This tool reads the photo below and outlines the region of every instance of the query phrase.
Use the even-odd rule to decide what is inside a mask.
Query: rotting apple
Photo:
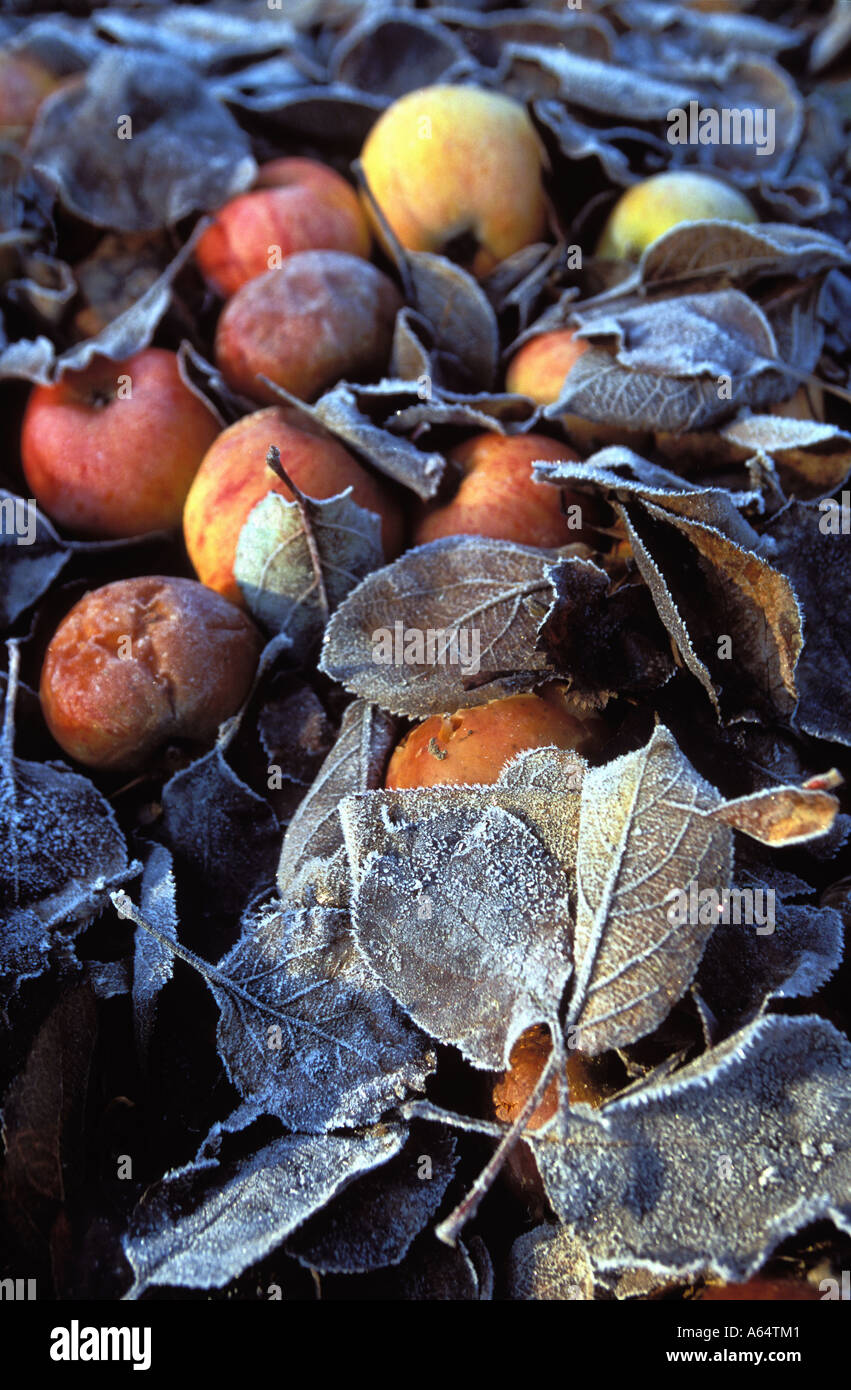
[[[245,614],[195,580],[146,575],[112,583],[87,593],[62,620],[47,649],[40,679],[40,700],[48,728],[64,751],[79,762],[100,769],[133,770],[143,767],[152,754],[171,737],[209,743],[221,723],[237,711],[248,694],[262,646],[261,634]]]
[[[550,746],[573,750],[584,756],[597,752],[606,731],[603,721],[596,715],[581,716],[571,711],[563,686],[551,682],[538,693],[506,696],[447,715],[433,715],[409,731],[394,749],[385,776],[385,787],[395,789],[445,785],[494,784],[505,764],[518,753],[527,749]]]
[[[311,401],[343,377],[363,381],[383,371],[390,354],[396,314],[404,301],[391,279],[363,258],[334,250],[301,251],[287,257],[281,266],[245,283],[224,306],[215,335],[215,359],[230,387],[259,402],[273,404],[281,398],[258,378],[262,375],[299,398]]]

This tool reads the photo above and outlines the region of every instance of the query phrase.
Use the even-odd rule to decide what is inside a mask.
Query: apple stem
[[[434,1233],[445,1243],[454,1247],[461,1229],[475,1215],[482,1200],[489,1190],[511,1150],[520,1138],[554,1075],[563,1070],[564,1049],[560,1025],[555,1021],[550,1021],[551,1050],[548,1059],[535,1085],[510,1129],[504,1136],[491,1158],[467,1194],[448,1217],[438,1224]],[[559,1124],[563,1134],[565,1126],[564,1116]]]
[[[301,515],[304,535],[316,581],[318,597],[326,623],[330,617],[330,607],[325,584],[321,557],[313,531],[311,512],[311,499],[302,492],[289,476],[281,463],[280,452],[277,446],[270,444],[266,459],[267,466],[281,479],[292,492]]]

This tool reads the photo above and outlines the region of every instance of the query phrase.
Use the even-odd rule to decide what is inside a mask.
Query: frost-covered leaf
[[[70,551],[41,510],[26,498],[18,497],[4,489],[0,489],[0,628],[8,628],[49,589],[68,561]]]
[[[300,494],[291,502],[272,491],[253,508],[241,530],[237,546],[234,573],[251,612],[262,625],[273,632],[285,631],[292,640],[295,654],[305,656],[321,636],[329,616],[355,585],[383,562],[380,517],[354,503],[350,487],[341,495],[318,501]]]
[[[702,221],[674,227],[658,238],[643,252],[638,268],[641,281],[647,285],[670,281],[719,278],[726,283],[746,284],[766,276],[812,275],[849,263],[849,252],[841,242],[823,232],[782,223],[751,226],[732,222]]]
[[[226,761],[222,743],[172,777],[163,788],[162,803],[165,829],[169,845],[176,857],[203,878],[205,889],[219,897],[224,910],[240,909],[250,895],[265,883],[271,884],[280,837],[278,821],[267,801],[247,786]]]
[[[805,500],[828,496],[847,482],[851,468],[851,434],[833,425],[813,420],[801,420],[773,415],[746,416],[721,429],[721,438],[729,444],[732,455],[745,461],[755,455],[766,453],[775,464],[780,482],[787,495],[800,497]]]
[[[347,446],[365,458],[382,473],[409,488],[424,501],[436,495],[445,467],[445,461],[440,454],[425,452],[405,438],[394,435],[376,425],[359,410],[353,386],[342,382],[322,396],[312,405],[308,405],[277,387],[277,393],[294,408],[301,409]]]
[[[49,383],[61,378],[65,372],[83,370],[99,355],[121,361],[149,346],[156,330],[171,304],[173,282],[190,258],[199,234],[196,228],[171,261],[137,298],[96,332],[58,354],[49,339],[40,338],[34,342],[22,339],[0,355],[0,377],[20,377],[36,383]],[[126,271],[121,290],[127,294]]]
[[[587,771],[587,764],[581,756],[573,751],[550,747],[526,749],[513,756],[501,769],[496,787],[535,789],[564,798],[566,791],[580,791]]]
[[[14,706],[17,684],[17,645],[10,642],[10,662],[0,760],[0,1006],[21,980],[37,976],[47,966],[52,949],[66,936],[74,934],[90,923],[107,903],[107,892],[136,874],[138,865],[129,865],[126,842],[110,805],[87,778],[71,771],[61,763],[33,763],[13,756]]]
[[[461,535],[437,540],[410,550],[393,563],[369,575],[335,612],[326,630],[319,669],[355,693],[391,712],[417,718],[464,707],[533,687],[547,668],[546,654],[535,650],[535,634],[552,600],[552,589],[547,573],[555,553],[502,541]]]
[[[137,1298],[152,1286],[214,1288],[222,1287],[284,1242],[303,1222],[355,1178],[390,1160],[403,1146],[406,1130],[401,1126],[380,1126],[359,1136],[291,1135],[274,1141],[246,1159],[221,1167],[212,1160],[169,1172],[157,1187],[148,1191],[135,1212],[123,1245],[134,1274],[134,1284],[126,1297]]]
[[[777,346],[765,315],[755,303],[738,290],[723,290],[593,310],[576,309],[573,316],[583,336],[593,343],[612,340],[616,359],[621,365],[638,372],[674,375],[680,378],[743,378],[761,367],[765,359],[777,356]],[[633,419],[632,427],[653,425],[647,418]]]
[[[580,810],[580,792],[588,767],[583,759],[571,751],[548,747],[525,750],[505,764],[495,784],[428,787],[399,790],[380,789],[345,797],[339,811],[352,878],[358,882],[372,856],[393,853],[398,826],[431,818],[438,813],[446,817],[476,818],[490,808],[499,808],[521,821],[538,838],[569,877],[574,873],[577,852]]]
[[[224,106],[211,97],[195,72],[173,57],[112,48],[99,57],[84,76],[58,92],[42,106],[29,142],[29,152],[36,169],[57,186],[64,207],[83,220],[115,230],[142,231],[171,225],[193,210],[215,208],[249,186],[256,172],[248,138]]]
[[[518,70],[525,65],[532,65],[551,77],[555,83],[545,95],[558,95],[583,108],[599,115],[635,122],[664,121],[673,108],[686,107],[695,93],[687,84],[655,79],[643,71],[572,52],[563,47],[552,48],[530,43],[513,42],[505,45],[500,75],[505,83],[516,83]]]
[[[839,801],[830,792],[810,787],[781,786],[761,790],[751,795],[724,802],[708,814],[768,845],[781,846],[800,844],[824,835],[831,829],[839,809]]]
[[[576,979],[568,1022],[577,1026],[582,1049],[592,1055],[631,1043],[654,1030],[689,986],[700,960],[713,924],[670,915],[672,907],[693,881],[699,890],[729,886],[732,860],[730,831],[701,815],[718,803],[719,795],[690,765],[665,727],[658,726],[646,748],[589,771],[583,783],[576,879]]]
[[[604,1270],[629,1264],[659,1272],[712,1272],[727,1280],[744,1280],[756,1271],[781,1241],[812,1222],[831,1217],[844,1231],[851,1229],[851,1134],[851,1043],[829,1023],[814,1016],[763,1018],[668,1078],[609,1103],[596,1116],[576,1113],[565,1143],[543,1138],[534,1148],[549,1197],[560,1219],[586,1246],[593,1265]]]
[[[344,906],[349,897],[349,877],[338,810],[342,797],[379,786],[383,779],[385,765],[395,739],[396,723],[377,708],[363,701],[355,700],[345,710],[337,740],[324,761],[286,832],[277,871],[278,888],[283,901],[309,901],[314,895],[328,906]]]
[[[636,178],[630,169],[628,156],[609,135],[605,128],[600,129],[583,123],[560,102],[555,100],[539,100],[534,103],[534,112],[539,122],[550,131],[557,142],[561,153],[571,165],[592,159],[598,162],[608,182],[616,186],[628,187]]]
[[[289,49],[297,43],[296,30],[284,14],[272,12],[268,15],[230,13],[225,10],[208,11],[204,8],[159,7],[147,18],[144,13],[129,13],[119,9],[101,9],[96,12],[97,33],[106,35],[111,41],[132,48],[150,49],[174,56],[202,69],[213,68],[250,55]]]
[[[516,1301],[587,1301],[593,1299],[594,1275],[584,1246],[562,1226],[542,1224],[516,1238],[509,1254],[508,1271],[509,1298]]]
[[[455,1140],[436,1131],[415,1129],[402,1151],[385,1166],[357,1180],[310,1220],[287,1242],[286,1251],[301,1263],[322,1273],[362,1273],[398,1264],[405,1256],[415,1238],[436,1213],[456,1168]]]
[[[510,1047],[525,1027],[553,1018],[570,972],[570,910],[568,878],[547,849],[519,818],[493,804],[482,811],[452,809],[392,826],[387,851],[369,854],[357,879],[352,914],[357,945],[376,975],[419,1025],[443,1042],[455,1044],[474,1066],[493,1070],[507,1066]]]
[[[314,1132],[372,1122],[403,1098],[409,1089],[421,1089],[435,1062],[423,1036],[411,1026],[357,954],[346,912],[316,907],[298,911],[271,911],[247,920],[240,941],[206,978],[220,1008],[219,1048],[235,1086],[260,1112],[275,1114],[290,1128]]]
[[[789,394],[789,376],[784,372],[772,326],[757,306],[736,290],[655,302],[611,317],[586,318],[583,328],[604,339],[616,338],[624,331],[623,345],[615,353],[594,345],[579,358],[565,378],[558,400],[544,409],[545,417],[557,418],[567,411],[584,418],[630,429],[654,429],[679,433],[704,429],[723,423],[743,404],[759,409]],[[815,361],[795,361],[796,370],[811,370]]]
[[[403,1099],[409,1089],[421,1090],[435,1063],[424,1036],[413,1028],[357,954],[346,912],[322,907],[303,910],[281,909],[274,903],[246,915],[239,941],[214,967],[180,946],[175,951],[203,976],[219,1008],[218,1047],[231,1081],[247,1105],[246,1115],[274,1115],[292,1130],[314,1133],[371,1123]],[[115,895],[116,908],[150,932],[153,928],[123,895]]]
[[[132,996],[134,1030],[137,1052],[142,1065],[146,1064],[156,1020],[160,992],[173,976],[173,952],[150,933],[138,930],[135,939]],[[155,844],[146,863],[141,882],[141,909],[146,918],[154,923],[160,933],[174,941],[178,939],[176,892],[171,856],[164,846]]]

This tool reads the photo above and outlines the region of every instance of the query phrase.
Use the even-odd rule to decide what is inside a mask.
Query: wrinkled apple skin
[[[276,404],[280,398],[257,378],[262,375],[304,401],[311,401],[342,379],[365,381],[383,371],[389,358],[396,314],[404,301],[392,280],[365,260],[339,251],[303,251],[287,257],[281,266],[249,281],[227,302],[220,317],[215,337],[215,360],[231,388],[260,403]]]
[[[395,748],[386,771],[385,786],[392,789],[459,784],[494,784],[506,762],[523,750],[553,745],[585,754],[594,751],[602,734],[602,722],[593,716],[581,719],[565,708],[560,687],[550,686],[541,694],[520,694],[506,697],[448,715],[432,716],[412,729]]]
[[[260,632],[246,615],[196,581],[158,576],[147,576],[114,582],[86,594],[65,617],[48,646],[41,673],[40,698],[45,720],[54,738],[68,755],[91,768],[136,771],[171,737],[211,742],[220,724],[238,710],[249,691],[262,647]]]
[[[541,180],[543,149],[523,105],[509,97],[469,86],[446,84],[419,89],[398,99],[380,116],[366,140],[360,157],[367,183],[394,235],[409,250],[441,252],[454,240],[468,233],[477,245],[468,267],[476,277],[485,275],[506,256],[547,236],[547,204]],[[382,237],[380,225],[375,221],[377,236]]]

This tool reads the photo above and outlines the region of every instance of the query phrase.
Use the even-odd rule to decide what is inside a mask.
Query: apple
[[[60,85],[62,80],[35,58],[0,47],[0,139],[20,144],[25,141],[34,122],[40,105],[45,98]]]
[[[620,260],[637,260],[645,249],[664,233],[681,224],[692,221],[714,219],[750,224],[758,223],[757,214],[747,199],[733,187],[711,174],[692,170],[670,170],[647,178],[627,189],[618,199],[607,220],[596,249],[597,256]]]
[[[86,594],[61,622],[48,647],[41,672],[40,699],[47,726],[63,750],[80,763],[98,769],[133,770],[141,768],[165,741],[175,738],[212,742],[220,723],[238,711],[249,692],[263,643],[259,632],[247,616],[195,580],[146,575],[109,584]]]
[[[358,197],[351,185],[332,169],[310,158],[286,157],[261,166],[254,190],[232,199],[221,208],[198,242],[195,254],[198,265],[210,285],[224,298],[232,295],[248,281],[279,266],[284,258],[296,252],[320,249],[335,250],[366,258],[371,246],[370,230]]]
[[[541,405],[551,404],[558,399],[566,377],[575,363],[591,345],[587,340],[577,337],[571,329],[560,329],[541,334],[526,341],[511,360],[506,375],[506,389],[510,392],[526,396]]]
[[[523,1031],[511,1050],[508,1069],[494,1085],[493,1101],[496,1118],[508,1124],[514,1124],[534,1089],[549,1058],[551,1049],[549,1029],[541,1024]],[[604,1063],[588,1057],[576,1049],[569,1049],[566,1058],[566,1075],[570,1104],[585,1103],[597,1109],[612,1092],[603,1075]],[[556,1113],[558,1102],[558,1080],[553,1076],[526,1126],[535,1131]]]
[[[548,236],[548,207],[541,180],[544,150],[523,105],[508,96],[467,85],[441,84],[410,92],[391,104],[369,132],[360,157],[368,186],[395,236],[408,250],[451,253],[455,243],[456,258],[477,276],[484,276],[511,253]],[[382,231],[367,201],[380,239]],[[463,240],[469,244],[469,255],[464,254]]]
[[[579,460],[572,448],[539,434],[506,436],[485,432],[472,437],[450,451],[448,459],[465,470],[458,491],[448,502],[427,507],[414,528],[414,544],[422,544],[448,535],[473,534],[545,548],[556,548],[578,541],[587,541],[590,533],[581,527],[582,517],[594,506],[590,498],[535,481],[531,475],[533,461]],[[567,511],[562,511],[562,498]]]
[[[595,752],[601,743],[604,723],[594,715],[580,717],[568,709],[563,687],[552,682],[538,694],[520,694],[500,698],[447,715],[435,715],[418,724],[403,737],[392,753],[385,776],[385,787],[399,789],[440,785],[493,784],[506,763],[522,750],[553,745],[585,755]]]
[[[391,349],[396,314],[404,300],[391,280],[366,260],[342,252],[323,250],[293,253],[277,268],[245,283],[226,304],[219,319],[215,339],[215,360],[231,388],[259,402],[275,404],[280,398],[257,378],[262,374],[300,399],[313,400],[344,377],[363,381],[383,371]]]
[[[233,570],[239,534],[253,507],[271,490],[291,499],[289,488],[265,465],[269,445],[277,445],[285,471],[300,490],[313,498],[328,498],[352,486],[354,502],[380,516],[386,559],[394,558],[402,548],[404,536],[403,516],[391,483],[373,477],[344,447],[303,416],[299,425],[292,423],[293,410],[270,406],[241,419],[219,434],[197,472],[184,509],[184,535],[189,556],[201,581],[236,604],[244,603]]]
[[[56,522],[70,530],[96,537],[128,537],[178,526],[192,478],[221,427],[216,415],[181,379],[176,354],[159,348],[147,348],[120,362],[99,356],[84,370],[68,372],[55,384],[36,386],[29,395],[21,431],[21,462],[32,496]]]

